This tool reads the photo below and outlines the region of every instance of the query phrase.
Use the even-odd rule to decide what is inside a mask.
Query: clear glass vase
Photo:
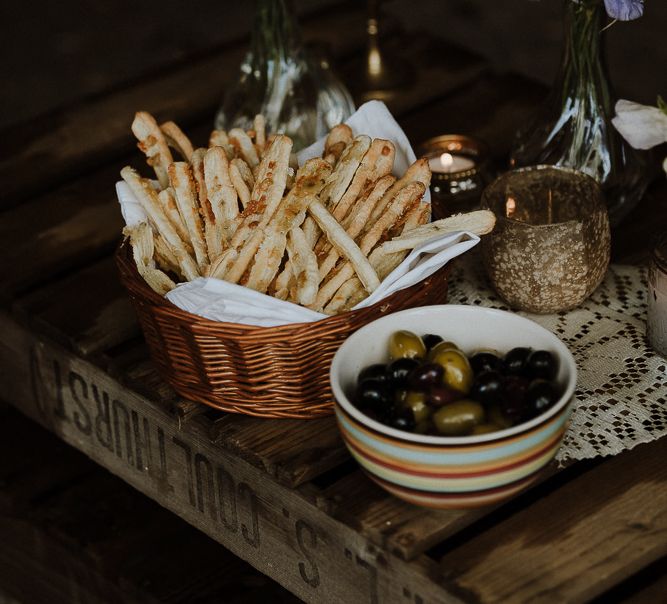
[[[639,202],[649,182],[646,158],[627,144],[612,125],[614,103],[604,61],[603,34],[605,15],[603,2],[599,0],[565,0],[565,41],[562,62],[556,82],[545,103],[533,121],[529,121],[527,127],[518,132],[510,162],[512,167],[542,164],[549,164],[577,169],[595,178],[603,189],[611,223],[616,224]]]
[[[215,127],[221,129],[236,127],[250,129],[255,114],[262,113],[266,120],[268,133],[285,133],[293,139],[295,151],[307,146],[327,133],[330,128],[348,118],[354,112],[354,104],[348,90],[332,73],[325,58],[311,58],[301,44],[300,32],[289,0],[257,0],[257,5],[249,52],[241,63],[239,81],[228,89],[215,120]]]

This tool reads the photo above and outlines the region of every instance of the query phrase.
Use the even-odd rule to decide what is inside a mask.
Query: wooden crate
[[[666,439],[610,459],[581,463],[553,473],[547,480],[503,507],[466,512],[436,512],[413,507],[385,494],[362,475],[346,452],[331,417],[313,421],[269,420],[222,414],[180,399],[156,374],[110,257],[122,226],[113,188],[119,167],[135,159],[127,125],[138,106],[193,126],[194,139],[205,140],[218,95],[195,83],[232,75],[241,54],[240,47],[231,46],[132,86],[61,112],[51,127],[33,129],[29,147],[19,134],[0,143],[21,153],[4,153],[0,173],[4,204],[30,199],[4,211],[0,227],[3,305],[0,314],[0,390],[5,400],[107,469],[308,602],[392,602],[422,604],[438,602],[585,601],[598,597],[650,602],[665,589],[664,564],[667,547]],[[390,106],[414,143],[441,132],[464,131],[484,138],[501,158],[507,150],[514,130],[544,91],[519,77],[495,75],[479,60],[430,39],[395,37],[393,44],[408,49],[421,69],[416,87],[397,96]],[[643,253],[641,234],[650,233],[652,212],[665,218],[667,186],[656,187],[615,240],[616,258],[635,259]],[[334,44],[339,57],[351,56],[363,41],[361,37],[337,35],[363,16],[363,9],[350,6],[310,20],[307,31]],[[49,148],[38,173],[29,166]],[[105,124],[103,131],[83,127],[93,121]],[[71,144],[53,145],[64,136]]]

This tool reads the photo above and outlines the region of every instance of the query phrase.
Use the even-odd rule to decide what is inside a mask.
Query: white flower
[[[621,99],[616,104],[615,109],[617,115],[612,119],[612,123],[630,145],[637,149],[648,149],[657,145],[667,142],[667,115],[657,107],[648,106]]]

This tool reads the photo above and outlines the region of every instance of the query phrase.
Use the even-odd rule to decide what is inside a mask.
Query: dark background
[[[175,61],[185,61],[214,47],[246,36],[251,24],[254,2],[219,0],[78,0],[11,2],[0,2],[0,71],[4,90],[0,98],[0,129],[10,124],[24,121],[80,99],[100,94],[156,72]],[[503,0],[499,2],[484,0],[387,0],[383,5],[386,25],[393,19],[409,30],[425,29],[487,57],[499,71],[517,71],[548,83],[552,80],[559,60],[561,35],[561,0]],[[639,21],[615,24],[608,32],[610,71],[619,96],[652,104],[659,92],[667,97],[667,1],[647,0],[646,15]],[[299,0],[294,3],[301,14],[339,4],[337,0]]]

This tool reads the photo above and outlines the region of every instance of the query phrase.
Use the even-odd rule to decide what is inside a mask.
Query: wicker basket
[[[337,349],[350,334],[378,317],[404,308],[442,303],[446,301],[448,265],[417,285],[402,290],[367,308],[343,313],[315,322],[272,327],[257,327],[212,321],[180,309],[152,290],[138,273],[128,244],[121,244],[116,253],[116,260],[123,283],[128,290],[153,358],[165,380],[182,396],[224,411],[273,418],[314,418],[332,414],[333,408],[328,374],[331,360]]]

